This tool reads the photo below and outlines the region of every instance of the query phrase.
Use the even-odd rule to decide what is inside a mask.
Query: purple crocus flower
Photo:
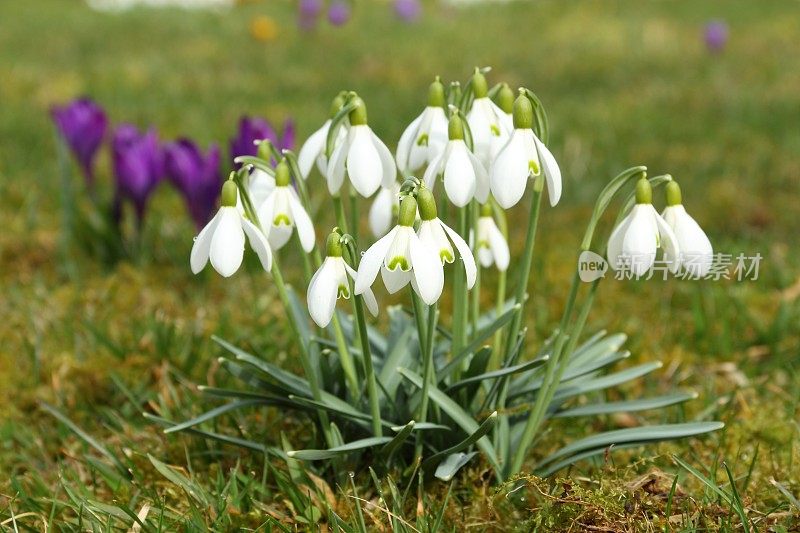
[[[70,148],[81,167],[88,185],[92,188],[94,180],[93,162],[97,152],[106,134],[108,123],[106,113],[98,104],[87,98],[79,98],[63,106],[52,107],[51,114],[60,134]]]
[[[415,22],[420,16],[422,7],[419,0],[394,0],[394,10],[396,15],[402,20],[406,22]]]
[[[214,215],[217,199],[220,193],[222,182],[222,177],[220,171],[220,151],[218,146],[213,144],[209,148],[205,156],[197,145],[189,139],[180,139],[167,145],[164,150],[165,156],[165,168],[166,174],[183,196],[190,214],[198,229],[204,227]]]
[[[718,20],[713,20],[706,24],[704,32],[704,39],[708,50],[716,53],[721,52],[724,48],[728,39],[728,26],[724,21]]]
[[[128,200],[133,204],[140,226],[142,222],[147,202],[151,194],[161,179],[164,173],[163,153],[159,143],[156,131],[152,128],[145,133],[140,133],[134,125],[122,124],[115,129],[112,142],[112,150],[113,164],[116,181],[116,188],[114,202],[114,215],[118,222],[121,216],[121,204],[123,200]]]
[[[298,26],[303,30],[311,30],[315,28],[323,8],[322,0],[300,0],[298,8]]]
[[[238,133],[236,137],[232,139],[230,143],[230,150],[231,160],[239,156],[253,156],[257,155],[257,146],[253,143],[265,139],[269,139],[280,150],[293,148],[295,140],[295,130],[293,121],[287,119],[284,123],[282,133],[280,137],[270,123],[265,119],[258,117],[249,117],[245,116],[240,119]]]
[[[330,5],[328,12],[328,19],[331,24],[335,26],[341,26],[347,23],[350,18],[351,11],[349,3],[343,0],[333,0]]]

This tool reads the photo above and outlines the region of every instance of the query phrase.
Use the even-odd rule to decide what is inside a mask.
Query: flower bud
[[[674,181],[670,181],[665,185],[666,192],[666,196],[667,206],[676,206],[682,204],[682,198],[680,186]]]
[[[436,219],[438,215],[437,212],[436,201],[431,191],[426,187],[422,187],[417,194],[417,201],[421,219],[425,221]]]
[[[355,105],[354,109],[350,111],[349,116],[350,123],[352,126],[365,125],[367,124],[367,113],[365,104],[361,98],[356,95],[351,102]]]
[[[644,174],[643,174],[636,184],[635,197],[637,204],[652,204],[652,187]]]
[[[403,226],[412,227],[415,221],[417,212],[417,202],[412,195],[405,195],[400,202],[398,225]]]
[[[531,129],[533,126],[533,110],[531,102],[521,89],[519,95],[514,102],[513,109],[513,125],[515,129]]]
[[[463,122],[458,114],[454,114],[450,119],[448,125],[448,136],[449,140],[464,140],[464,133]]]
[[[488,92],[488,84],[486,78],[477,68],[472,78],[472,88],[475,98],[483,98],[487,96]]]
[[[497,106],[501,109],[506,113],[512,113],[515,99],[513,90],[505,83],[503,83],[500,88],[497,95]]]
[[[221,197],[221,205],[224,207],[235,207],[237,203],[238,190],[236,184],[233,180],[229,179],[224,184],[222,188]]]
[[[291,181],[291,176],[289,166],[285,158],[283,158],[276,167],[275,172],[275,180],[276,186],[281,187],[285,187],[289,185]]]
[[[428,101],[428,106],[433,107],[444,107],[446,103],[445,93],[445,89],[438,76],[437,76],[434,82],[429,86]]]
[[[342,246],[340,241],[341,235],[337,231],[333,231],[327,238],[326,245],[326,257],[342,257],[343,251]]]
[[[268,139],[263,139],[258,143],[257,156],[262,159],[266,161],[270,161],[272,157],[272,153],[271,146],[272,142]]]

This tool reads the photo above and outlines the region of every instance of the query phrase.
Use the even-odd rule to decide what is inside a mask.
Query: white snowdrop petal
[[[632,220],[632,212],[628,214],[612,232],[608,240],[606,257],[611,267],[615,270],[619,270],[623,265],[621,258],[623,240],[624,242],[625,233]]]
[[[215,270],[224,277],[229,277],[237,271],[243,260],[245,237],[240,221],[240,215],[235,207],[221,207],[218,222],[211,240],[209,255],[210,261]]]
[[[307,253],[314,249],[315,241],[315,232],[313,224],[308,214],[302,205],[294,191],[290,189],[289,200],[293,218],[303,250]]]
[[[654,263],[657,250],[658,227],[653,217],[652,204],[636,204],[633,209],[631,221],[625,233],[622,244],[622,255],[628,258],[630,270],[637,276],[641,276],[648,272]]]
[[[289,225],[282,225],[278,226],[272,226],[268,235],[268,242],[273,249],[278,250],[287,244],[291,238],[293,227]]]
[[[444,185],[446,193],[451,202],[461,208],[471,201],[475,194],[476,184],[476,176],[468,149],[463,141],[451,141],[452,148],[447,159],[444,164]]]
[[[339,283],[335,271],[335,266],[333,262],[334,258],[326,258],[322,265],[313,278],[309,286],[307,296],[307,303],[310,314],[315,323],[321,327],[326,327],[331,321],[335,308],[338,292]]]
[[[389,150],[383,142],[370,129],[370,132],[373,144],[379,156],[382,171],[381,184],[384,187],[391,187],[396,182],[397,170],[395,162]]]
[[[488,217],[489,221],[487,230],[487,234],[490,250],[498,270],[503,271],[507,270],[510,262],[510,253],[508,244],[492,218]]]
[[[255,168],[249,177],[248,186],[248,191],[253,205],[257,210],[276,187],[275,179],[266,172],[260,169]]]
[[[260,229],[240,214],[242,227],[249,241],[251,247],[256,253],[265,271],[270,272],[272,264],[272,253],[267,239]]]
[[[415,233],[410,235],[409,251],[415,283],[419,294],[422,299],[427,305],[431,305],[438,300],[443,290],[444,278],[443,267],[435,251],[429,249],[424,246]]]
[[[370,208],[368,216],[368,220],[371,232],[377,239],[385,235],[391,227],[393,216],[393,211],[394,203],[398,201],[393,189],[381,188],[374,200]]]
[[[477,267],[475,263],[474,257],[470,248],[461,236],[451,228],[439,220],[442,227],[452,241],[456,248],[463,263],[466,275],[467,288],[472,289],[476,281],[477,275]]]
[[[664,218],[672,228],[677,239],[681,254],[684,259],[682,266],[695,278],[701,278],[708,274],[713,262],[713,248],[709,239],[697,222],[687,213],[682,205],[667,207],[664,211]]]
[[[380,155],[373,142],[371,130],[365,125],[351,127],[352,143],[347,155],[347,172],[351,184],[360,195],[364,197],[372,196],[380,185],[383,178],[382,164]]]
[[[469,157],[474,169],[476,178],[475,197],[482,204],[487,202],[490,190],[490,185],[489,176],[483,165],[475,155],[470,152],[468,152]]]
[[[424,112],[412,121],[405,129],[400,138],[396,152],[396,158],[397,166],[401,173],[410,172],[414,171],[419,167],[414,167],[409,164],[412,146],[415,144],[419,128]]]
[[[298,166],[302,176],[304,179],[308,177],[315,161],[325,151],[328,131],[331,123],[331,119],[327,119],[324,124],[309,137],[301,148],[298,155]]]
[[[507,209],[517,204],[524,194],[530,171],[524,145],[524,137],[518,133],[522,130],[515,130],[508,142],[498,155],[492,166],[490,178],[491,186],[491,191],[500,206]]]
[[[538,138],[534,136],[536,147],[540,156],[540,160],[547,184],[549,199],[551,206],[555,206],[560,200],[562,189],[562,180],[560,168],[557,162],[552,154],[549,150]]]
[[[379,311],[378,304],[375,296],[372,290],[369,287],[362,295],[368,310],[373,316],[377,316]],[[347,273],[354,281],[357,276],[357,272],[348,265],[342,261]]]
[[[386,266],[381,266],[381,274],[385,287],[390,294],[394,294],[406,286],[412,279],[412,270],[404,270],[397,268],[393,270],[389,270]]]
[[[354,133],[352,128],[346,135],[345,139],[337,145],[331,155],[330,161],[327,167],[326,177],[328,188],[330,194],[337,194],[341,188],[344,181],[346,163],[349,149],[352,142]]]
[[[372,245],[363,255],[360,262],[356,277],[355,286],[355,294],[362,294],[371,287],[384,262],[386,256],[397,232],[398,229],[396,225],[390,232]]]
[[[203,270],[209,259],[212,238],[220,217],[221,211],[218,212],[201,231],[195,239],[192,248],[190,256],[190,264],[192,272],[196,274]]]
[[[445,151],[435,157],[427,167],[423,176],[423,181],[427,187],[433,191],[437,177],[442,171],[443,162],[446,158],[450,149],[449,144],[445,149]]]
[[[681,268],[681,249],[675,234],[672,229],[662,217],[661,217],[650,204],[652,215],[655,221],[660,238],[660,244],[664,254],[665,260],[669,261],[668,267],[671,272],[675,273]]]

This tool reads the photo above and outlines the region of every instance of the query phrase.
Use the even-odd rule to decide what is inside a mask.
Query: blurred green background
[[[179,409],[182,384],[218,379],[209,335],[214,332],[258,346],[288,366],[285,332],[273,324],[276,311],[268,278],[251,269],[226,282],[208,274],[193,278],[187,264],[194,230],[176,194],[165,186],[157,192],[145,230],[146,256],[137,264],[123,263],[110,268],[78,255],[79,276],[68,282],[59,264],[60,213],[58,169],[49,107],[86,94],[105,107],[112,121],[157,127],[165,141],[182,135],[226,148],[241,114],[264,115],[277,124],[290,117],[296,121],[300,143],[325,120],[331,97],[341,89],[355,89],[367,102],[371,127],[391,147],[425,103],[426,87],[436,74],[447,80],[465,80],[475,66],[493,66],[489,81],[531,87],[546,105],[551,125],[550,145],[565,175],[562,204],[544,210],[532,283],[531,327],[540,338],[550,333],[560,314],[576,252],[596,194],[613,175],[629,166],[647,164],[651,174],[670,173],[682,184],[686,209],[700,222],[718,252],[764,256],[758,281],[603,283],[590,327],[628,332],[634,362],[658,356],[669,370],[645,386],[667,390],[675,384],[694,387],[702,395],[694,409],[714,411],[728,423],[728,431],[703,442],[669,445],[708,466],[725,459],[743,473],[753,459],[752,505],[764,511],[786,501],[767,481],[771,476],[799,489],[797,420],[800,274],[797,222],[800,210],[800,5],[795,1],[513,2],[456,8],[429,1],[416,24],[402,24],[385,2],[356,2],[351,22],[339,29],[324,24],[313,34],[296,29],[294,2],[273,0],[248,2],[223,12],[141,9],[120,13],[96,13],[77,0],[4,0],[0,5],[0,305],[0,477],[0,511],[31,509],[59,484],[86,478],[76,454],[85,447],[38,408],[41,399],[57,406],[99,438],[181,463],[191,438],[162,436],[138,416],[152,401]],[[720,53],[707,51],[702,31],[710,19],[724,19],[731,35]],[[275,25],[275,39],[255,39],[251,25],[266,15]],[[108,151],[99,161],[99,180],[111,187]],[[90,482],[96,498],[119,496]],[[512,247],[522,248],[522,231],[512,235]],[[325,186],[317,176],[310,188]],[[525,219],[519,207],[511,216]]]

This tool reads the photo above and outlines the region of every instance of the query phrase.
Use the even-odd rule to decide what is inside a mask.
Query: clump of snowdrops
[[[425,475],[447,480],[479,453],[500,481],[519,473],[526,460],[535,458],[534,472],[543,476],[607,450],[702,434],[722,427],[718,422],[687,422],[629,428],[588,435],[542,458],[533,450],[552,419],[652,410],[679,404],[696,396],[688,391],[652,398],[608,402],[604,392],[660,368],[658,360],[615,371],[614,365],[628,357],[624,334],[583,333],[601,276],[582,284],[577,264],[560,323],[549,339],[531,339],[524,324],[539,215],[545,188],[551,206],[557,206],[562,193],[561,170],[547,145],[549,126],[543,105],[533,92],[522,87],[516,94],[505,84],[488,87],[485,70],[477,69],[466,84],[432,82],[425,107],[400,138],[394,156],[369,126],[366,103],[352,91],[335,96],[329,117],[296,154],[262,141],[257,156],[237,158],[243,166],[223,185],[219,212],[196,238],[191,255],[191,270],[199,273],[208,262],[224,277],[239,270],[247,240],[277,288],[303,371],[298,375],[220,339],[214,339],[229,353],[220,363],[242,382],[239,389],[202,388],[206,394],[227,403],[183,424],[157,418],[170,432],[186,431],[297,461],[317,462],[321,468],[414,466]],[[709,269],[712,249],[706,235],[682,207],[680,189],[669,175],[648,178],[645,167],[637,165],[610,180],[599,195],[577,254],[606,249],[612,269],[630,268],[637,277],[651,270],[659,247],[671,272],[687,271],[699,278]],[[315,426],[302,450],[283,439],[268,445],[202,429],[205,422],[231,411],[265,406],[295,413]],[[335,212],[336,227],[319,228],[312,218],[311,191]],[[621,206],[618,224],[605,243],[597,229],[600,218],[616,199]],[[292,242],[301,247],[303,265],[280,263],[281,250]],[[284,272],[305,270],[305,298],[285,283]],[[667,207],[664,218],[652,207],[653,188],[667,183]],[[360,203],[373,197],[368,219],[371,236],[361,234]],[[505,210],[523,211],[528,226],[509,228]],[[524,238],[522,256],[510,258],[508,240]],[[403,296],[401,305],[381,306],[387,295],[376,286]],[[450,290],[451,305],[439,305],[444,292]],[[315,181],[314,167],[328,186]]]

